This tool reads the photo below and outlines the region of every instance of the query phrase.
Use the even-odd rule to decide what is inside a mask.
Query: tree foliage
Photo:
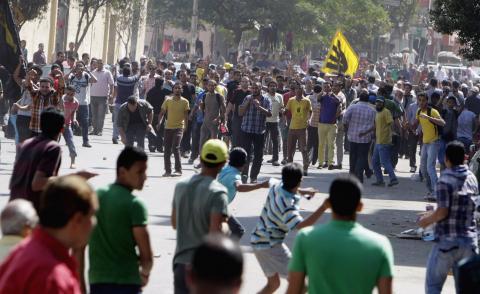
[[[480,5],[479,1],[469,0],[471,1],[447,0],[436,0],[431,11],[431,20],[435,29],[440,32],[446,34],[452,34],[456,33],[458,36],[458,40],[462,47],[459,51],[460,54],[466,58],[471,60],[476,59],[480,59]]]
[[[20,31],[23,25],[28,21],[34,20],[46,14],[48,8],[49,0],[10,0],[11,5],[18,31]]]

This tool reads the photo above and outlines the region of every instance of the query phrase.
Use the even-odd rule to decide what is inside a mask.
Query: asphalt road
[[[417,213],[424,211],[427,203],[422,200],[426,190],[424,184],[411,180],[407,160],[400,159],[397,169],[400,185],[390,188],[371,187],[372,179],[366,181],[363,196],[364,208],[357,220],[367,228],[388,236],[393,246],[395,257],[395,272],[394,285],[395,293],[423,293],[426,261],[432,244],[424,241],[399,239],[389,235],[414,227]],[[149,156],[148,179],[143,190],[135,193],[146,202],[149,213],[149,228],[155,255],[154,266],[150,282],[143,293],[173,293],[173,276],[171,263],[174,251],[176,239],[175,231],[170,227],[170,213],[174,187],[179,178],[162,178],[163,171],[163,154],[152,152]],[[246,263],[242,293],[255,293],[262,288],[266,281],[260,268],[249,247],[249,235],[257,221],[267,194],[267,189],[239,194],[231,206],[232,211],[244,225],[247,232],[240,242],[245,253]],[[98,188],[114,181],[116,158],[121,150],[122,145],[113,145],[111,141],[111,115],[106,118],[106,126],[103,137],[91,136],[90,138],[93,148],[82,148],[80,137],[75,137],[78,155],[77,168],[87,168],[95,170],[100,175],[90,181],[93,186]],[[348,155],[344,157],[343,170],[338,171],[318,170],[314,167],[310,168],[309,175],[303,182],[304,186],[311,186],[321,191],[314,199],[301,201],[302,214],[307,215],[316,209],[326,197],[330,183],[337,175],[348,173]],[[8,186],[15,154],[15,148],[13,142],[2,137],[0,156],[0,209],[5,205],[9,194]],[[281,167],[274,167],[265,162],[271,157],[265,156],[259,180],[274,177],[280,177]],[[63,145],[64,156],[60,174],[66,174],[72,171],[69,167],[68,149]],[[193,166],[187,164],[187,160],[183,159],[184,177],[188,177],[195,173]],[[443,293],[454,293],[453,277],[448,277]],[[291,233],[287,238],[287,244],[291,246],[296,233]],[[319,222],[324,223],[330,219],[330,214],[326,213]],[[288,282],[283,281],[279,293],[284,293]],[[301,162],[301,155],[297,152],[295,159]]]

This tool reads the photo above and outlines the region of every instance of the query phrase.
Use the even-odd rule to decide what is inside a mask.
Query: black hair
[[[127,103],[131,105],[135,105],[137,103],[137,99],[136,96],[132,95],[133,96],[129,96],[127,99]]]
[[[459,88],[460,87],[460,83],[459,82],[455,80],[455,81],[452,82],[452,87],[455,88]]]
[[[438,80],[436,78],[432,78],[430,81],[430,85],[434,86],[435,88],[438,84]]]
[[[359,180],[353,176],[343,176],[335,179],[332,183],[330,187],[329,194],[329,199],[332,210],[334,213],[340,216],[349,217],[354,216],[359,203],[361,198],[362,190],[362,186]]]
[[[160,77],[156,77],[158,78],[155,78],[155,86],[158,87],[162,87],[164,83],[164,79]]]
[[[51,87],[52,85],[53,87],[53,80],[50,78],[48,77],[44,77],[46,78],[40,78],[39,80],[39,84],[42,83],[49,83]]]
[[[453,166],[462,165],[464,162],[465,152],[465,148],[467,148],[470,146],[464,146],[462,142],[456,140],[447,144],[445,153],[445,157],[451,162]]]
[[[64,52],[62,51],[58,51],[56,55],[58,57],[62,54],[64,54]]]
[[[239,245],[232,240],[224,236],[218,234],[207,236],[201,245],[197,247],[193,255],[191,264],[193,279],[198,282],[211,284],[214,286],[226,287],[240,285],[244,264],[244,259]]]
[[[438,99],[438,101],[441,97],[440,93],[436,92],[433,92],[431,95],[431,101],[435,100],[433,99]]]
[[[122,75],[127,77],[131,75],[131,71],[130,67],[124,66],[122,69]]]
[[[40,118],[40,127],[42,134],[50,138],[55,138],[61,131],[64,126],[65,121],[64,116],[62,112],[53,107],[49,107],[42,111]]]
[[[361,92],[359,96],[359,100],[363,102],[369,102],[369,94],[365,92]]]
[[[282,178],[283,188],[288,191],[292,190],[293,189],[299,185],[301,181],[303,176],[303,172],[302,165],[298,163],[289,163],[282,168]]]
[[[229,158],[229,165],[234,167],[236,168],[240,168],[244,166],[246,164],[247,160],[247,153],[243,148],[239,147],[235,147],[230,151]]]
[[[374,83],[375,81],[375,77],[371,76],[368,77],[368,82],[370,83]]]
[[[201,162],[203,166],[205,166],[207,168],[211,169],[216,168],[224,164],[224,162],[217,163],[213,163],[207,162],[202,159],[200,159]]]
[[[319,84],[315,84],[314,88],[313,89],[314,93],[321,93],[322,91],[322,86]]]
[[[136,162],[145,162],[149,159],[148,158],[147,154],[142,150],[136,147],[130,147],[126,146],[122,151],[118,157],[117,162],[116,169],[117,175],[118,175],[120,168],[130,169]]]
[[[65,90],[71,91],[75,92],[76,90],[74,86],[70,85],[69,85],[65,87]]]

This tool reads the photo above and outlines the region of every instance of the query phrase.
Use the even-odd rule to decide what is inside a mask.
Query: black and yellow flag
[[[19,57],[21,53],[19,36],[14,22],[11,10],[9,5],[8,0],[0,0],[0,64],[3,65],[12,75],[19,62]]]
[[[324,62],[324,67],[323,65],[322,71],[326,73],[342,73],[353,77],[357,69],[359,64],[359,60],[358,56],[353,49],[341,31],[337,31],[334,38],[333,38],[329,52]]]

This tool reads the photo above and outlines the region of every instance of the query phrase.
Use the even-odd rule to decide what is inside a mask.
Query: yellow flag
[[[324,62],[324,67],[323,65],[322,71],[326,73],[342,73],[353,77],[357,69],[359,64],[359,60],[358,56],[353,49],[341,31],[337,31],[334,38],[333,38],[329,52]]]

